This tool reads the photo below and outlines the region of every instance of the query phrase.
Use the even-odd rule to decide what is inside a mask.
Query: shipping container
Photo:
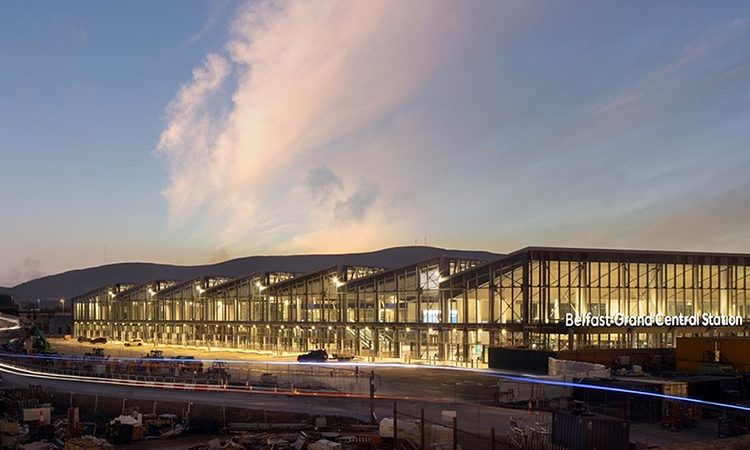
[[[511,370],[521,372],[539,374],[548,374],[549,357],[556,357],[556,352],[525,349],[515,349],[509,348],[491,347],[488,351],[488,367],[494,369],[498,369]]]
[[[553,416],[552,435],[553,443],[573,449],[582,450],[628,450],[630,446],[629,439],[629,422],[601,415],[581,415],[568,412],[555,412]]]
[[[567,360],[595,363],[596,364],[602,364],[608,367],[627,367],[633,365],[638,365],[648,371],[659,370],[673,370],[675,366],[675,349],[669,348],[635,349],[625,348],[595,348],[591,349],[584,349],[559,351],[557,358]]]
[[[589,378],[581,380],[582,384],[593,385],[601,388],[597,389],[578,387],[573,387],[573,399],[587,403],[595,411],[627,420],[649,423],[659,422],[663,420],[664,408],[664,400],[658,397],[641,395],[636,393],[641,392],[668,395],[678,397],[686,397],[688,393],[688,382],[674,380],[645,377],[621,377],[619,378]],[[622,390],[638,392],[630,393]]]
[[[687,372],[710,373],[727,373],[727,369],[742,372],[750,372],[750,354],[747,350],[750,346],[750,338],[746,337],[683,337],[677,339],[677,370]]]

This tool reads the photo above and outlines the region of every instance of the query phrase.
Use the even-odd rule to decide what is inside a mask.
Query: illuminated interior
[[[411,360],[486,361],[489,346],[504,346],[555,350],[611,347],[650,348],[675,346],[677,337],[699,335],[747,335],[746,327],[615,327],[605,328],[565,327],[564,318],[567,313],[604,315],[693,314],[738,315],[747,318],[750,277],[750,255],[542,248],[526,248],[489,262],[441,257],[393,269],[358,266],[335,266],[307,274],[264,272],[231,280],[225,277],[206,277],[182,282],[154,281],[137,286],[122,284],[107,286],[74,298],[75,333],[89,337],[102,336],[122,341],[138,338],[155,343],[299,353],[318,347],[333,353]]]

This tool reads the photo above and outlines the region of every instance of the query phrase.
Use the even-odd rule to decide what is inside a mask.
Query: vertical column
[[[569,329],[568,332],[567,346],[570,351],[574,350],[574,342],[575,336],[572,329]]]
[[[442,329],[438,331],[439,340],[438,343],[438,359],[442,361],[447,361],[449,358],[449,347],[450,336],[451,330],[442,330]]]
[[[467,328],[464,328],[462,334],[462,357],[463,361],[469,361],[470,357],[469,338],[469,332]]]
[[[524,257],[522,273],[522,322],[524,326],[523,331],[523,346],[530,346],[530,336],[526,326],[530,323],[530,316],[531,300],[530,291],[531,293],[530,284],[531,280],[530,271],[531,257],[530,259],[527,253]]]

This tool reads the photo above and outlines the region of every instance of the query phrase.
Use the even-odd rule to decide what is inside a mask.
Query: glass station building
[[[235,279],[215,276],[185,281],[153,281],[139,285],[115,284],[73,298],[75,334],[91,337],[104,336],[116,340],[143,339],[148,342],[205,347],[221,347],[282,352],[299,352],[325,347],[329,353],[417,360],[484,361],[490,346],[559,350],[593,348],[672,348],[679,336],[747,335],[747,326],[566,326],[566,315],[585,316],[701,315],[705,313],[746,318],[750,315],[750,255],[735,254],[528,247],[490,261],[440,257],[398,268],[336,266],[305,274],[266,271]]]

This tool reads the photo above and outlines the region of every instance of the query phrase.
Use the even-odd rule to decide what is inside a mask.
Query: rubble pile
[[[142,413],[136,405],[126,410],[126,400],[122,399],[122,412],[114,417],[104,415],[94,406],[93,413],[84,416],[90,421],[81,420],[78,407],[73,407],[73,400],[61,402],[36,388],[4,391],[0,396],[3,416],[0,420],[1,449],[46,450],[105,450],[123,447],[157,449],[167,445],[162,440],[177,439],[170,447],[179,446],[179,439],[184,436],[187,448],[192,445],[191,450],[222,450],[227,449],[262,450],[355,450],[392,448],[391,437],[383,433],[383,426],[363,424],[353,419],[338,417],[314,417],[298,414],[255,412],[249,414],[224,416],[221,421],[204,410],[199,413],[186,407],[182,415],[157,412],[155,402],[151,413]],[[236,420],[226,424],[228,418]],[[250,421],[238,423],[237,419]],[[205,434],[206,440],[200,443]]]

